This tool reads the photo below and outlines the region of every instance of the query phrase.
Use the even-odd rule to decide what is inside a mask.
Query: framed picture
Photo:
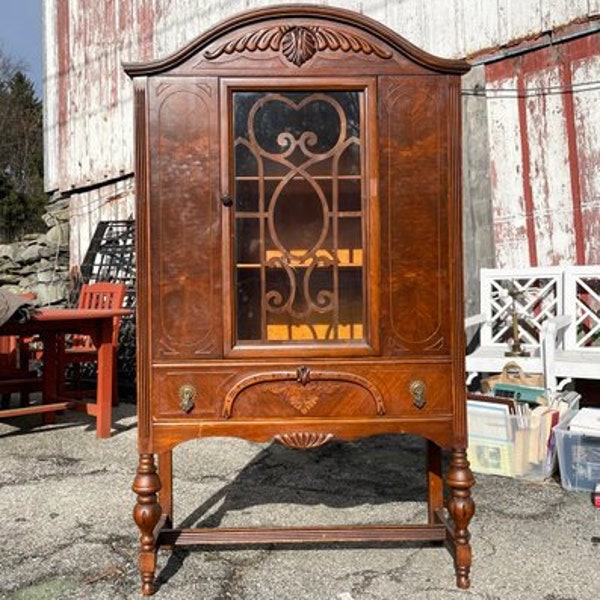
[[[475,472],[506,476],[515,476],[514,444],[510,441],[496,441],[485,438],[470,437],[468,454],[471,467]]]
[[[476,400],[467,400],[467,409],[468,431],[470,436],[492,440],[509,441],[514,440],[514,435],[515,419],[510,416],[514,414],[514,404],[502,402],[491,402]]]

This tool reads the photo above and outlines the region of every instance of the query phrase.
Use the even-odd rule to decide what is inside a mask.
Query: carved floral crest
[[[319,395],[316,390],[312,393],[307,393],[305,389],[301,387],[291,386],[285,383],[272,385],[268,392],[284,399],[292,405],[294,409],[298,410],[301,414],[306,415],[316,406],[319,400]],[[320,390],[322,396],[327,388]]]
[[[287,60],[296,66],[300,66],[313,57],[317,52],[325,50],[371,54],[387,59],[392,57],[392,53],[368,41],[365,37],[328,27],[286,25],[261,29],[237,38],[218,47],[214,50],[205,52],[205,57],[210,60],[215,59],[224,54],[232,54],[247,51],[251,52],[271,50],[280,51]]]

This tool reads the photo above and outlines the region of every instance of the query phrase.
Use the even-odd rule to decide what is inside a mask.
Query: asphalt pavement
[[[444,547],[432,544],[406,544],[371,546],[270,547],[235,549],[180,548],[159,553],[157,600],[410,600],[598,600],[600,596],[600,511],[592,506],[589,493],[567,492],[555,479],[541,483],[477,474],[473,493],[477,510],[471,524],[473,559],[470,590],[457,590],[451,557]],[[0,598],[14,600],[116,600],[141,598],[137,566],[138,532],[131,515],[135,500],[131,487],[137,463],[135,409],[131,403],[116,408],[111,439],[96,439],[93,419],[78,413],[63,413],[55,424],[42,426],[38,415],[0,420]],[[190,442],[175,449],[175,521],[186,526],[231,526],[425,522],[426,515],[423,440],[409,436],[383,436],[352,443],[332,443],[314,450],[298,451],[274,444],[258,444],[236,439],[209,439]]]

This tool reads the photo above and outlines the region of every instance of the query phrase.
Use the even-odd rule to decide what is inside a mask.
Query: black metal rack
[[[90,283],[102,281],[125,283],[127,287],[124,303],[125,308],[135,309],[136,301],[135,287],[136,271],[135,246],[135,224],[134,219],[128,220],[101,221],[95,231],[83,261],[80,266],[81,280],[74,285],[73,294],[77,299],[81,282]],[[118,366],[120,382],[135,383],[135,312],[131,315],[122,319],[119,337]]]

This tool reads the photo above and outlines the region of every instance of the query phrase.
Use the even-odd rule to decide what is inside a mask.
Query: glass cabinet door
[[[231,134],[232,247],[233,345],[256,346],[309,345],[366,343],[368,335],[367,286],[365,268],[368,212],[365,89],[305,89],[288,91],[281,89],[242,89],[232,91],[230,98]]]

